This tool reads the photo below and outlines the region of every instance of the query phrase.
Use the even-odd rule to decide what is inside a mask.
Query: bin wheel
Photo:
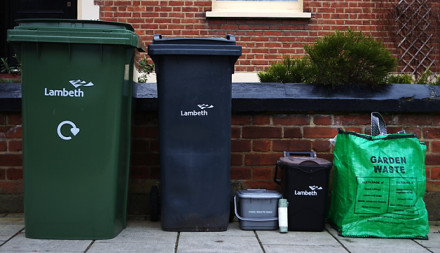
[[[150,220],[153,221],[159,221],[160,213],[160,199],[159,190],[157,186],[152,186],[150,192],[150,198],[149,202],[150,212]]]

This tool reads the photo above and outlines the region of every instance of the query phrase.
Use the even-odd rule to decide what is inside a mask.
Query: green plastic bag
[[[423,198],[426,186],[425,163],[426,147],[425,143],[420,143],[416,136],[411,134],[383,134],[387,131],[379,131],[382,135],[375,136],[340,130],[337,136],[334,150],[333,187],[331,193],[331,201],[329,213],[329,220],[339,231],[342,236],[365,237],[410,238],[421,238],[426,239],[429,231],[428,215]],[[372,128],[372,133],[377,132]]]

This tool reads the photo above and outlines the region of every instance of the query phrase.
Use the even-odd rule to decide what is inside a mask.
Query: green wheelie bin
[[[143,50],[138,36],[129,24],[112,22],[68,20],[33,19],[18,21],[18,26],[8,31],[8,41],[12,43],[22,64],[23,159],[24,181],[25,230],[27,238],[71,239],[106,239],[115,237],[126,225],[126,216],[129,168],[133,61],[136,49]]]

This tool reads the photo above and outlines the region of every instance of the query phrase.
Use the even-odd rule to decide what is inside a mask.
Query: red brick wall
[[[278,19],[222,18],[206,18],[205,13],[211,10],[211,0],[95,0],[100,6],[100,16],[102,20],[131,23],[146,45],[152,42],[153,35],[158,33],[167,36],[196,37],[222,37],[226,34],[232,34],[236,36],[238,44],[243,46],[243,55],[236,64],[236,71],[262,71],[272,64],[287,56],[299,57],[304,55],[303,45],[312,43],[325,34],[340,30],[352,29],[362,31],[378,40],[383,41],[388,48],[396,55],[397,51],[392,39],[395,28],[391,27],[393,6],[398,0],[379,1],[375,0],[304,0],[304,11],[313,13],[312,19]],[[435,49],[432,57],[436,59],[437,65],[440,58],[440,42],[438,38],[431,41]],[[433,12],[438,15],[439,3],[432,0]]]
[[[315,151],[319,157],[332,160],[332,148],[328,140],[336,135],[338,128],[355,131],[362,133],[369,133],[370,118],[368,113],[354,114],[263,114],[234,114],[232,118],[231,137],[231,179],[237,187],[250,188],[262,188],[275,189],[276,185],[273,181],[275,163],[284,151]],[[132,150],[130,194],[148,194],[151,185],[158,184],[160,177],[158,132],[158,121],[157,112],[137,112],[134,117],[132,144]],[[426,168],[427,184],[426,192],[440,192],[440,114],[422,114],[383,114],[387,123],[389,132],[396,132],[404,129],[409,133],[414,133],[427,144]],[[21,113],[0,113],[0,194],[18,194],[23,193],[23,186],[21,132]]]
[[[0,194],[14,194],[23,192],[23,184],[22,155],[22,138],[21,115],[20,113],[0,113]]]
[[[276,185],[273,181],[275,163],[284,151],[315,151],[319,157],[332,160],[332,147],[328,140],[336,135],[338,128],[364,133],[369,133],[370,123],[370,116],[367,112],[362,114],[237,114],[232,116],[231,139],[231,180],[237,182],[245,188],[262,188],[275,189]],[[440,192],[440,115],[426,114],[384,114],[390,134],[404,129],[409,133],[415,133],[421,141],[425,141],[428,149],[426,159],[427,191]],[[131,175],[133,180],[159,180],[160,175],[159,168],[159,159],[157,115],[152,113],[137,113],[135,118]]]

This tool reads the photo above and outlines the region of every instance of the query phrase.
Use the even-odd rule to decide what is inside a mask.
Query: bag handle
[[[237,208],[236,196],[234,196],[234,208],[236,217],[241,220],[246,221],[273,221],[278,220],[278,217],[261,218],[256,218],[258,217],[252,218],[245,218],[238,215]]]
[[[372,136],[383,135],[387,135],[387,131],[385,122],[382,116],[379,112],[372,112],[371,115],[371,134]]]

